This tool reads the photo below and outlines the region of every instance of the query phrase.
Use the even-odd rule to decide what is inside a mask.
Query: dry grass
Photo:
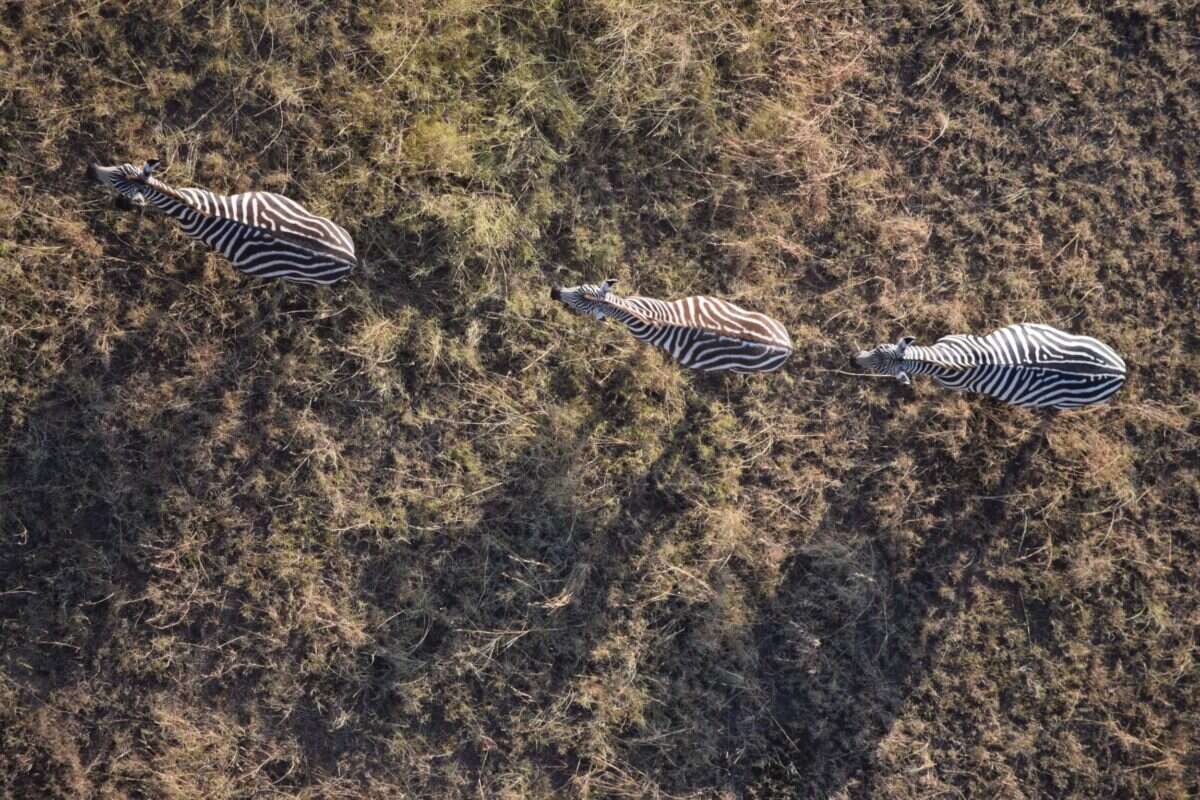
[[[1189,797],[1198,784],[1200,576],[1200,342],[1195,11],[1179,4],[868,4],[773,0],[739,3],[610,0],[373,4],[89,2],[8,4],[0,23],[0,797],[651,797],[666,798]],[[158,156],[178,185],[282,190],[348,226],[366,263],[351,282],[327,291],[249,282],[156,217],[119,213],[80,180],[85,162]],[[1052,421],[985,401],[844,374],[849,351],[908,333],[922,338],[1039,319],[1103,337],[1127,357],[1132,378],[1114,406]],[[799,350],[786,371],[765,379],[684,375],[619,332],[552,308],[546,286],[609,277],[640,293],[716,293],[785,319]]]

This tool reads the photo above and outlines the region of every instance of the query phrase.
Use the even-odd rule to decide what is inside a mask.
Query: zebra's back
[[[178,191],[195,209],[195,213],[181,220],[186,234],[209,244],[226,256],[239,271],[259,278],[280,278],[303,283],[330,284],[344,278],[357,264],[354,243],[346,230],[329,219],[315,215],[290,198],[268,192],[251,192],[233,195],[219,195],[202,189],[189,188]]]
[[[1016,323],[983,336],[957,335],[944,337],[931,347],[933,359],[942,369],[933,376],[942,385],[953,390],[982,393],[1014,405],[1039,408],[1073,408],[1105,402],[1120,389],[1126,378],[1126,364],[1113,349],[1092,337],[1070,334],[1047,325]]]

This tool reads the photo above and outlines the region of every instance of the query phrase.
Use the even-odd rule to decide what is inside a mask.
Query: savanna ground
[[[1200,775],[1200,531],[1200,279],[1200,16],[1194,3],[541,0],[527,3],[211,2],[7,2],[0,28],[0,790],[2,798],[605,798],[1191,798]],[[282,191],[346,225],[366,264],[333,290],[251,282],[158,217],[120,211],[82,180],[85,165],[160,157],[175,185]],[[908,333],[922,340],[1036,320],[1104,338],[1127,358],[1131,378],[1112,406],[1052,419],[977,398],[848,374],[851,351]],[[756,377],[686,375],[618,330],[552,306],[547,289],[607,277],[646,295],[714,293],[785,320],[798,349],[783,373]]]

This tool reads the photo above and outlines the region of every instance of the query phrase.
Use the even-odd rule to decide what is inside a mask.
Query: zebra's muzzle
[[[551,300],[561,300],[561,293],[560,289],[556,287],[552,287],[550,292]]]
[[[92,182],[99,182],[99,178],[95,164],[89,164],[85,174],[85,179]]]

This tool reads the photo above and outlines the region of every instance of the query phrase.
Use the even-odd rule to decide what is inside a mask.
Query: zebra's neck
[[[637,297],[620,297],[610,294],[601,304],[601,309],[605,315],[622,323],[636,332],[670,323],[666,313],[665,303],[647,298]]]
[[[145,183],[142,192],[147,202],[168,215],[180,219],[194,215],[204,213],[199,209],[179,191],[151,176]]]

